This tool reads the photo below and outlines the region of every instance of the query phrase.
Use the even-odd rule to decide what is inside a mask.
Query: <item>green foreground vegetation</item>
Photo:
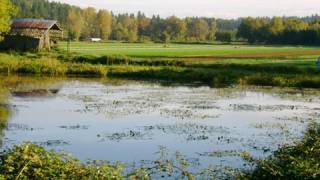
[[[252,172],[248,172],[247,175],[242,176],[248,179],[299,179],[319,179],[320,177],[320,128],[319,124],[312,124],[306,134],[302,141],[293,146],[286,146],[281,148],[275,152],[272,156],[265,160],[255,160],[244,154],[243,156],[247,161],[252,162],[256,165],[256,169]]]

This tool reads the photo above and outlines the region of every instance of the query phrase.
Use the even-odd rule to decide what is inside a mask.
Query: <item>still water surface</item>
[[[158,158],[160,149],[166,149],[170,158],[177,151],[195,165],[190,168],[194,171],[212,165],[230,166],[236,168],[244,168],[244,163],[239,153],[244,151],[248,152],[256,157],[263,158],[269,155],[280,146],[292,143],[302,137],[305,130],[310,122],[319,120],[320,100],[319,93],[311,90],[305,91],[290,89],[243,87],[216,89],[205,86],[175,85],[165,85],[155,82],[92,80],[67,79],[59,80],[52,79],[48,82],[40,78],[28,79],[20,78],[18,82],[7,84],[11,94],[9,100],[12,110],[7,127],[4,131],[2,149],[27,141],[37,143],[49,149],[61,150],[70,153],[84,161],[90,159],[108,160],[112,162],[121,161],[130,164],[140,164],[142,160],[154,160]]]

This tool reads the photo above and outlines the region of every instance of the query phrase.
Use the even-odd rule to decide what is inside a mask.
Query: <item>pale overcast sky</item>
[[[320,14],[320,0],[53,0],[84,7],[90,6],[99,9],[107,9],[116,13],[122,13],[126,12],[131,13],[135,13],[140,10],[150,17],[153,14],[159,14],[164,17],[175,15],[180,17],[191,16],[203,16],[223,18],[232,18],[248,16],[304,16],[314,14]]]

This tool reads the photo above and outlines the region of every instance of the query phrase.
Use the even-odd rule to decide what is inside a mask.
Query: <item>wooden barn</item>
[[[62,29],[58,26],[57,21],[40,19],[15,19],[12,21],[10,33],[6,34],[1,46],[5,49],[14,50],[24,51],[28,50],[45,51],[49,51],[57,42],[57,41],[63,37],[63,33]]]

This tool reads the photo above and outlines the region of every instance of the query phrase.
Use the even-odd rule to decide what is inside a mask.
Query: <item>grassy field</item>
[[[73,42],[71,42],[71,52],[89,59],[95,59],[102,56],[124,56],[134,60],[134,65],[146,65],[150,66],[159,65],[163,65],[176,66],[177,64],[195,68],[196,67],[210,67],[218,65],[227,64],[259,65],[264,66],[290,66],[315,69],[316,67],[316,60],[320,53],[320,47],[292,46],[265,46],[243,45],[216,45],[194,44],[170,44],[165,47],[164,44],[146,43],[121,43],[117,42],[109,43]],[[61,42],[59,48],[59,49],[63,51],[67,49],[67,42]],[[184,62],[182,63],[175,63],[177,62]],[[167,63],[162,62],[167,61]]]
[[[320,49],[315,47],[281,46],[264,46],[230,45],[170,44],[165,48],[163,44],[119,43],[104,43],[72,42],[71,54],[66,52],[66,42],[62,42],[57,51],[49,53],[0,53],[0,72],[7,74],[30,74],[56,76],[102,76],[122,78],[150,79],[191,82],[202,82],[214,87],[234,85],[236,84],[270,86],[309,88],[320,88],[320,71],[317,70],[316,63],[316,58],[320,53]]]
[[[180,44],[167,44],[169,45],[150,43],[102,43],[80,42],[72,42],[70,47],[70,51],[82,54],[89,55],[124,55],[132,57],[199,57],[206,58],[204,57],[215,58],[265,58],[294,56],[313,55],[320,55],[320,48],[316,47],[287,46],[264,46],[242,45],[224,45]],[[61,42],[59,46],[60,50],[67,50],[67,42]]]

